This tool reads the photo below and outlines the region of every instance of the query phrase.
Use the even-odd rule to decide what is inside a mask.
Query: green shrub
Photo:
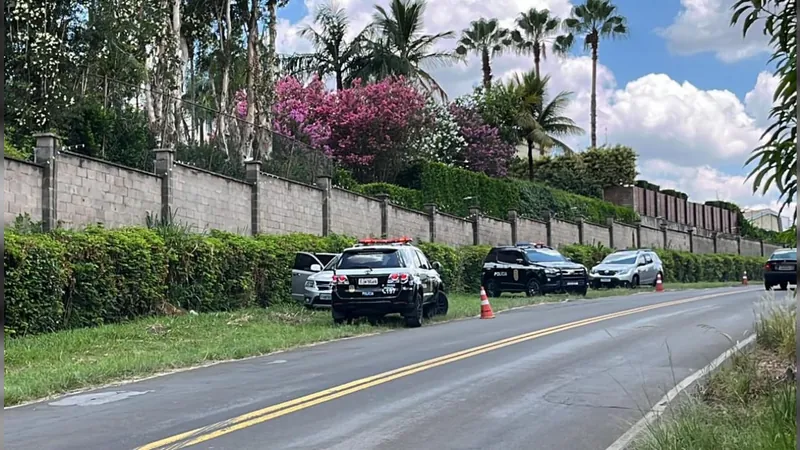
[[[406,188],[419,191],[425,203],[435,203],[442,211],[463,217],[467,215],[469,207],[476,204],[488,215],[502,218],[506,217],[509,210],[517,210],[521,216],[543,220],[550,215],[566,220],[576,220],[581,218],[598,223],[606,223],[608,217],[622,223],[635,223],[640,217],[630,208],[622,207],[597,199],[573,194],[537,183],[518,180],[503,180],[491,178],[485,175],[436,163],[419,163],[400,177],[400,181]]]
[[[396,204],[404,207],[420,211],[424,209],[425,202],[421,191],[401,187],[386,183],[371,183],[358,186],[355,191],[370,196],[375,196],[379,194],[388,194],[391,201]]]
[[[4,230],[4,305],[5,315],[4,332],[12,336],[54,331],[63,328],[62,316],[64,311],[63,296],[65,287],[70,274],[70,268],[66,258],[66,252],[64,246],[49,235],[20,235],[9,230]]]
[[[453,247],[442,244],[422,242],[417,244],[431,263],[435,262],[439,262],[442,266],[440,273],[445,285],[446,290],[450,292],[463,290],[464,281],[463,272],[461,269],[462,263],[461,255],[459,251]]]
[[[32,159],[32,153],[28,151],[22,151],[20,150],[10,142],[8,140],[6,135],[4,135],[4,156],[21,160],[27,161]]]
[[[491,248],[490,246],[468,246],[459,248],[459,252],[461,257],[461,268],[463,280],[462,290],[466,292],[475,292],[479,291],[481,282],[484,261]]]
[[[158,312],[165,299],[168,258],[163,239],[154,232],[143,228],[127,228],[108,230],[101,227],[93,226],[81,232],[59,230],[54,235],[57,240],[63,243],[69,256],[72,276],[65,290],[64,303],[64,320],[66,328],[80,327],[125,321]]]

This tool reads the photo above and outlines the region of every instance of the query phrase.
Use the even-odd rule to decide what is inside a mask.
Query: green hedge
[[[371,183],[362,185],[356,187],[356,192],[373,197],[379,194],[388,194],[392,202],[404,207],[420,211],[424,209],[425,202],[422,192],[386,183]]]
[[[338,252],[354,243],[352,238],[341,236],[320,237],[306,234],[243,236],[214,231],[207,235],[189,234],[165,227],[153,229],[129,228],[109,230],[97,226],[83,231],[58,231],[51,233],[23,233],[10,229],[4,230],[5,309],[6,313],[5,334],[9,336],[39,333],[125,321],[139,317],[172,312],[176,308],[201,312],[224,311],[289,301],[291,296],[291,270],[296,252]],[[732,255],[698,255],[668,250],[658,250],[664,262],[666,282],[727,281],[739,280],[744,269],[752,280],[762,279],[762,259]],[[479,291],[483,261],[490,247],[486,246],[453,247],[435,243],[419,243],[430,260],[442,263],[442,276],[449,292],[473,292]],[[563,253],[574,260],[591,267],[613,250],[601,246],[570,245],[562,248]]]
[[[541,184],[518,180],[504,180],[491,178],[483,174],[446,166],[438,163],[419,163],[400,177],[400,181],[407,189],[400,191],[405,196],[409,196],[407,190],[414,190],[421,193],[423,202],[435,203],[442,211],[460,216],[466,216],[470,206],[476,204],[488,215],[502,218],[506,217],[509,210],[516,210],[524,217],[544,220],[550,214],[565,220],[575,220],[582,218],[592,222],[605,223],[608,218],[612,218],[621,223],[634,223],[639,219],[638,215],[631,209],[593,198],[577,195]],[[395,193],[387,192],[396,202]]]
[[[745,270],[750,280],[763,280],[763,272],[764,258],[758,257],[750,257],[728,254],[697,254],[681,251],[656,249],[656,252],[663,261],[665,282],[693,283],[698,282],[717,282],[740,281]],[[598,263],[614,250],[601,246],[575,245],[562,246],[561,251],[565,256],[590,268]]]

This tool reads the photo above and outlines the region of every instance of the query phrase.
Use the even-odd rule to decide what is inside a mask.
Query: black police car
[[[497,297],[503,292],[525,292],[529,297],[550,292],[573,292],[586,296],[589,282],[587,270],[585,266],[573,262],[554,249],[543,244],[534,244],[520,243],[514,246],[493,247],[485,259],[482,275],[482,283],[489,297]]]
[[[338,324],[360,317],[367,317],[372,324],[387,314],[399,313],[403,316],[408,327],[420,327],[424,317],[447,314],[448,300],[444,290],[444,285],[438,271],[442,268],[438,262],[430,262],[419,248],[411,245],[411,238],[394,239],[363,239],[354,247],[344,250],[333,269],[332,314],[334,322]]]

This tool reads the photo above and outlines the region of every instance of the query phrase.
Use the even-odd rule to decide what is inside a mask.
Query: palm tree
[[[608,0],[586,0],[585,4],[573,7],[570,18],[564,20],[564,25],[569,34],[557,37],[556,42],[557,49],[562,52],[568,51],[574,44],[576,36],[584,38],[584,49],[591,49],[592,57],[592,79],[590,115],[591,125],[591,146],[596,147],[597,139],[596,132],[597,128],[596,119],[596,78],[599,42],[601,38],[621,38],[627,36],[629,32],[626,18],[618,13],[617,7]]]
[[[491,75],[491,58],[500,55],[511,43],[509,30],[500,27],[497,19],[491,19],[487,20],[483,18],[478,20],[471,22],[470,27],[462,32],[462,36],[456,49],[456,53],[461,56],[465,56],[471,52],[481,55],[483,78],[483,87],[488,90],[491,86],[492,73]]]
[[[534,147],[538,147],[541,156],[545,155],[548,149],[555,147],[562,149],[565,153],[570,154],[575,152],[559,138],[567,136],[584,134],[584,130],[577,126],[572,119],[563,115],[571,100],[572,92],[563,91],[548,101],[547,96],[547,87],[550,80],[549,75],[541,79],[534,70],[521,75],[516,73],[505,88],[513,91],[518,99],[517,114],[517,123],[528,148],[528,165],[529,179],[533,181],[533,153]]]
[[[300,31],[300,35],[311,42],[315,51],[311,53],[283,57],[282,63],[289,74],[317,74],[321,79],[332,74],[335,78],[337,91],[345,88],[345,79],[355,69],[354,65],[361,54],[364,36],[364,31],[349,42],[345,39],[349,29],[349,20],[343,8],[336,6],[332,3],[327,3],[318,7],[315,13],[314,23],[318,26],[318,30],[311,26],[306,26]]]
[[[445,39],[449,39],[455,36],[452,31],[432,34],[423,34],[423,17],[426,6],[426,0],[392,0],[388,13],[383,7],[376,5],[372,23],[364,40],[365,47],[358,64],[359,68],[352,77],[377,80],[391,76],[404,76],[415,81],[428,92],[436,92],[443,100],[447,98],[446,93],[426,69],[456,62],[459,58],[455,53],[434,50],[435,45]]]
[[[550,15],[550,11],[546,9],[540,11],[532,7],[529,11],[520,13],[516,21],[518,29],[512,32],[512,38],[518,50],[523,53],[533,54],[536,74],[540,77],[540,60],[546,59],[547,47],[553,40],[561,24],[561,20],[558,17]]]

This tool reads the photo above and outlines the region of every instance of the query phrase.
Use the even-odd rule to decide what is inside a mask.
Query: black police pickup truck
[[[529,297],[550,292],[574,292],[585,296],[588,288],[588,273],[585,266],[573,262],[554,249],[542,244],[519,243],[514,246],[493,247],[485,259],[482,274],[482,283],[489,297],[497,297],[503,292],[525,292]]]
[[[436,315],[445,315],[448,310],[448,300],[444,291],[444,285],[438,271],[441,267],[438,262],[431,263],[420,249],[412,245],[410,238],[394,239],[363,239],[354,247],[344,250],[333,269],[332,314],[334,322],[338,324],[360,317],[367,317],[373,324],[387,314],[400,313],[409,327],[420,327],[424,318]]]

